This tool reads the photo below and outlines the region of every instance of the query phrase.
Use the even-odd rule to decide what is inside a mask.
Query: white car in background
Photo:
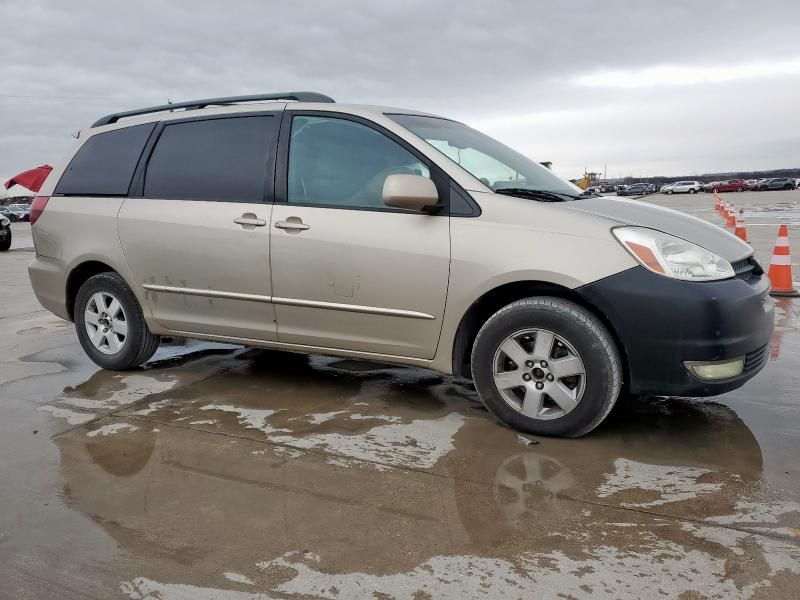
[[[693,194],[702,191],[704,183],[697,181],[677,181],[664,191],[668,194],[679,193],[688,193]]]

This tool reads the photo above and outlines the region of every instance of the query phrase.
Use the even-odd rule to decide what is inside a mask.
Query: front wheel
[[[669,189],[671,190],[667,190],[667,195],[671,195],[673,194],[673,190]]]
[[[106,272],[91,277],[80,288],[76,298],[74,311],[76,331],[80,342],[87,355],[98,365],[104,368],[114,370],[126,370],[134,368],[146,362],[156,352],[161,339],[149,331],[145,322],[141,308],[134,294],[122,277],[115,273]]]
[[[600,424],[610,412],[619,395],[622,383],[622,363],[614,341],[604,325],[590,312],[570,301],[552,297],[535,297],[517,301],[499,310],[483,325],[476,338],[472,355],[472,372],[477,391],[488,410],[503,422],[520,431],[542,435],[577,437],[587,434]]]

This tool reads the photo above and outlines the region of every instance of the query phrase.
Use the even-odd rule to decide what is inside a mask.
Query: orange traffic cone
[[[772,289],[770,294],[774,296],[790,296],[795,297],[800,295],[793,286],[791,260],[787,225],[781,224],[768,272],[768,276],[772,284]]]
[[[714,191],[713,196],[715,199],[715,208],[718,210],[722,210],[722,200],[718,193]]]
[[[744,209],[740,208],[739,214],[736,222],[735,235],[742,240],[749,243],[747,232],[744,220]]]
[[[733,203],[729,203],[729,209],[727,215],[726,226],[731,227],[735,227],[736,225],[735,207],[734,207]]]

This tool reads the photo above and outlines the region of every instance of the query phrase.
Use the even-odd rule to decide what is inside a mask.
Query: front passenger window
[[[387,208],[382,199],[384,180],[391,174],[414,174],[430,177],[429,169],[414,155],[386,136],[365,125],[344,119],[312,116],[294,116],[292,123],[289,157],[287,201],[292,204],[308,204],[335,207],[366,208]]]

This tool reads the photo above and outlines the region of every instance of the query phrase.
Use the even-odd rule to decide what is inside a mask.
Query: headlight
[[[673,278],[692,281],[708,281],[732,278],[735,274],[730,263],[716,254],[702,247],[677,237],[658,231],[641,227],[620,227],[612,230],[615,237],[632,255],[643,266],[655,273]]]

